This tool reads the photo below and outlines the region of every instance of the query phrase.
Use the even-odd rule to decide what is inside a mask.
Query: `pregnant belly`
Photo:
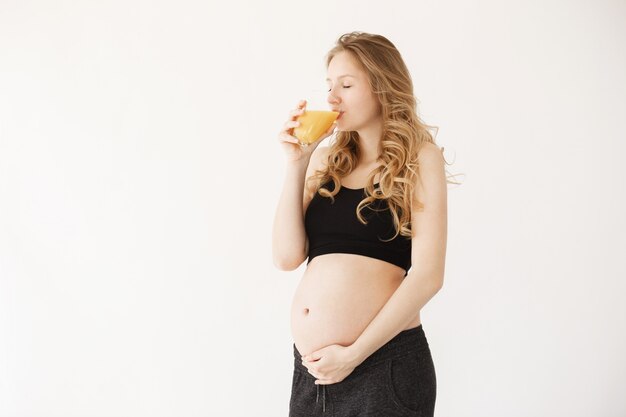
[[[301,354],[307,354],[326,346],[333,344],[347,346],[352,344],[375,317],[402,282],[405,272],[402,268],[380,260],[358,255],[334,253],[318,256],[310,262],[297,288],[293,299],[291,311],[291,330],[296,347]],[[419,314],[406,328],[411,328],[420,324]]]

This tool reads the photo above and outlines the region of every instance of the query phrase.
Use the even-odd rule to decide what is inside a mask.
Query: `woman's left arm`
[[[427,302],[442,288],[444,275],[447,238],[447,184],[442,150],[434,144],[428,142],[419,152],[419,173],[414,195],[423,205],[422,209],[418,210],[415,197],[412,205],[411,222],[413,233],[411,255],[411,269],[401,284],[376,316],[353,344],[348,346],[356,363],[360,363],[398,334],[416,317]]]

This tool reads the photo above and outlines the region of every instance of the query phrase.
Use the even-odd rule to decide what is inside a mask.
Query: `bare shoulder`
[[[313,153],[313,155],[317,155],[318,162],[325,162],[326,158],[329,154],[330,148],[329,146],[318,146]]]
[[[435,144],[429,142],[423,144],[418,154],[418,161],[419,165],[418,170],[419,174],[416,179],[415,190],[415,196],[421,201],[430,200],[445,192],[447,187],[446,182],[445,162],[441,148]]]
[[[429,176],[436,175],[435,173],[445,169],[444,164],[445,160],[444,160],[442,148],[431,142],[427,142],[422,145],[418,153],[418,160],[420,176],[421,178],[422,174]]]
[[[420,163],[424,160],[428,159],[432,159],[439,160],[443,161],[442,149],[434,143],[430,142],[426,142],[421,147],[418,154],[418,158]]]

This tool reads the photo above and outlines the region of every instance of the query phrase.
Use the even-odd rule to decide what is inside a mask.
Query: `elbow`
[[[439,279],[436,280],[434,284],[435,286],[435,291],[438,292],[442,289],[444,282],[444,278],[443,274],[442,274]]]
[[[274,259],[273,263],[275,267],[276,268],[281,271],[291,271],[290,264],[287,262],[283,260],[280,260]]]
[[[273,263],[275,267],[279,270],[284,271],[292,271],[296,269],[301,265],[303,261],[301,260],[297,262],[293,259],[283,258],[274,258]]]
[[[272,251],[273,260],[273,264],[278,270],[285,271],[292,271],[298,268],[308,257],[308,252],[300,250],[296,250],[293,246],[285,248],[275,244]]]
[[[444,280],[443,279],[443,275],[434,273],[424,275],[424,282],[425,284],[433,295],[437,293],[442,289]]]

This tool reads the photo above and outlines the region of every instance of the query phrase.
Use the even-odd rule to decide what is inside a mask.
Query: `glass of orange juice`
[[[319,139],[322,134],[328,130],[339,115],[339,112],[334,111],[330,108],[330,104],[326,101],[327,93],[323,90],[311,90],[305,99],[307,102],[305,108],[305,112],[296,119],[301,124],[293,129],[294,135],[299,141],[301,146],[307,146]]]

